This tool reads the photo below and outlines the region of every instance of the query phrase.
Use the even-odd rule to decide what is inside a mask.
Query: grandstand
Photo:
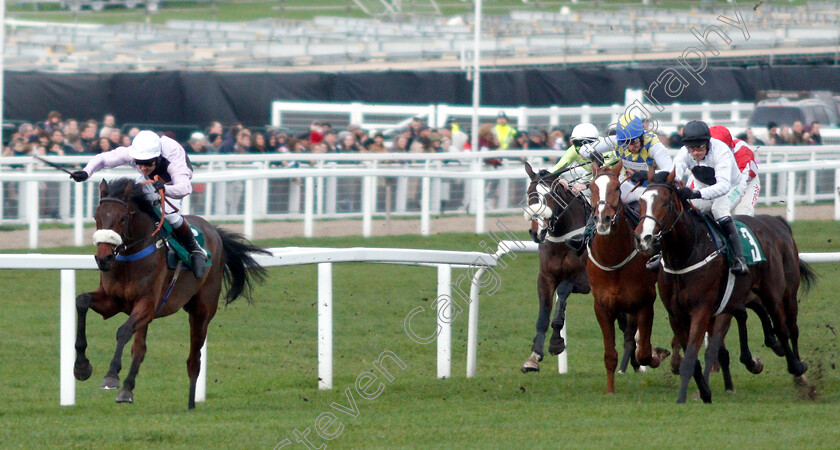
[[[419,69],[462,70],[470,64],[473,45],[472,14],[442,17],[439,8],[430,7],[429,15],[409,15],[371,9],[368,18],[317,16],[308,21],[270,18],[240,22],[169,20],[162,24],[132,23],[114,25],[42,22],[8,19],[4,61],[7,71],[110,72],[172,70],[273,71]],[[657,10],[655,15],[643,6],[607,10],[563,8],[561,12],[525,10],[483,17],[481,49],[484,67],[509,66],[585,64],[634,64],[647,61],[672,61],[688,48],[702,46],[690,30],[721,24],[718,18],[726,8],[734,18],[734,9],[724,6],[713,9]],[[750,61],[772,64],[781,60],[815,60],[837,62],[840,39],[840,18],[835,4],[827,2],[795,6],[765,5],[739,10],[749,27],[748,39],[733,33],[714,62],[743,64]],[[82,1],[68,2],[71,8]],[[358,2],[359,8],[370,2]]]

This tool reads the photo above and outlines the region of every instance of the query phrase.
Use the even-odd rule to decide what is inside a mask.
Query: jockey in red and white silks
[[[722,126],[714,126],[709,129],[712,137],[720,140],[729,146],[733,151],[737,165],[742,174],[742,178],[745,182],[744,193],[742,199],[733,209],[732,214],[754,216],[754,207],[757,201],[760,190],[760,181],[757,176],[758,172],[758,167],[753,150],[749,147],[747,143],[737,138],[733,139],[728,129]]]

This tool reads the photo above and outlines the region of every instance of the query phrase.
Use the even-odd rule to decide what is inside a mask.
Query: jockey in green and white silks
[[[574,128],[570,137],[571,145],[560,159],[550,171],[554,173],[565,171],[562,175],[562,182],[569,189],[568,183],[572,181],[571,189],[575,192],[586,192],[587,188],[585,184],[578,182],[582,177],[588,177],[592,174],[591,160],[581,155],[581,151],[586,152],[585,147],[597,145],[602,140],[596,127],[590,123],[581,123]],[[600,165],[613,166],[618,162],[618,155],[614,152],[607,152],[599,159]],[[576,163],[581,169],[577,171],[571,166]],[[592,155],[591,150],[586,153]]]
[[[621,180],[628,178],[646,185],[647,171],[652,169],[656,171],[672,171],[673,163],[669,150],[662,144],[654,133],[644,129],[644,123],[641,118],[630,114],[625,114],[620,117],[616,125],[616,135],[605,138],[592,147],[584,150],[582,156],[592,158],[586,151],[594,151],[603,154],[616,153],[622,162],[622,168]],[[643,189],[634,189],[635,183],[621,183],[622,201],[626,204],[638,201]]]

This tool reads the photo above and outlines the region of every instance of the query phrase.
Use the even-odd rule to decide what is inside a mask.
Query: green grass
[[[271,269],[268,281],[257,289],[253,306],[239,301],[219,311],[209,328],[208,400],[188,413],[186,368],[188,324],[185,312],[151,324],[147,355],[139,374],[133,405],[114,403],[115,392],[97,389],[114,348],[114,335],[125,315],[103,322],[95,312],[88,316],[89,357],[95,368],[91,380],[77,383],[77,406],[58,406],[58,271],[1,271],[0,281],[4,294],[0,321],[0,447],[169,448],[270,448],[286,437],[294,441],[293,431],[309,428],[334,402],[346,405],[345,389],[351,388],[359,414],[354,418],[338,413],[344,431],[333,441],[325,442],[312,432],[312,442],[336,447],[415,448],[610,447],[627,446],[678,447],[835,447],[840,439],[836,418],[840,412],[837,321],[838,264],[815,265],[820,283],[800,304],[801,352],[810,365],[809,378],[821,391],[818,400],[804,400],[796,391],[782,361],[762,346],[756,319],[750,320],[752,350],[765,361],[765,373],[751,376],[737,361],[732,364],[736,394],[724,394],[719,374],[712,375],[713,405],[691,400],[685,405],[675,405],[679,380],[664,367],[641,374],[617,375],[617,395],[606,397],[602,342],[589,295],[572,295],[568,305],[569,375],[556,374],[556,358],[547,356],[541,373],[523,375],[518,369],[529,354],[536,312],[535,282],[537,261],[534,254],[521,254],[501,272],[502,287],[494,296],[482,296],[477,378],[465,380],[466,311],[453,323],[453,378],[435,380],[435,344],[417,345],[403,331],[404,316],[419,304],[428,309],[436,294],[436,274],[433,268],[364,264],[334,265],[334,390],[317,390],[316,267],[304,266]],[[482,235],[444,234],[428,237],[337,238],[260,241],[260,245],[362,246],[478,250]],[[354,382],[384,350],[390,350],[408,365],[403,371],[389,365],[394,378],[377,399],[365,400],[356,393]],[[797,222],[794,227],[801,251],[840,251],[836,222]],[[671,336],[661,305],[657,304],[654,343],[666,345]],[[98,284],[97,272],[78,272],[77,291],[91,290]],[[432,331],[431,314],[420,314],[417,326]],[[51,250],[55,253],[92,253],[91,248]]]

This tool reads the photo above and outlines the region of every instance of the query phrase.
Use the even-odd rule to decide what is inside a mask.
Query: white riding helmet
[[[596,141],[599,137],[599,133],[597,128],[593,124],[589,123],[582,123],[576,126],[575,126],[570,137],[570,141]]]
[[[161,141],[159,136],[154,132],[147,130],[143,130],[136,135],[132,141],[132,144],[129,148],[129,156],[135,160],[150,160],[158,157],[161,153]]]

